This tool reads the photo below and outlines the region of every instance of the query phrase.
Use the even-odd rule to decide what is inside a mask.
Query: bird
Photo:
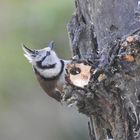
[[[49,96],[53,98],[59,102],[61,102],[63,95],[63,86],[65,83],[65,77],[67,64],[70,63],[70,60],[64,60],[59,58],[54,50],[54,42],[52,41],[47,45],[49,46],[42,49],[40,49],[34,50],[30,49],[23,44],[22,43],[22,48],[24,52],[24,55],[32,66],[35,74],[40,85],[43,89]]]

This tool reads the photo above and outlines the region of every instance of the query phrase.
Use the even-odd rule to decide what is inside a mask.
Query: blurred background
[[[23,52],[21,48],[21,42],[31,48],[41,48],[46,47],[49,41],[54,40],[56,45],[55,49],[61,58],[70,58],[71,55],[70,52],[69,44],[66,26],[71,17],[74,10],[74,1],[70,0],[4,0],[0,0],[0,140],[88,140],[87,123],[87,118],[83,115],[77,112],[76,108],[70,108],[61,105],[54,100],[47,96],[44,92],[40,87],[32,71],[31,65],[28,62],[23,56]]]

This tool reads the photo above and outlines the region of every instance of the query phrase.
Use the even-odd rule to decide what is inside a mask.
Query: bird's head
[[[43,49],[36,50],[32,50],[28,48],[24,45],[22,45],[22,47],[25,53],[24,55],[35,68],[40,69],[50,69],[54,67],[55,67],[56,64],[60,61],[56,54],[53,50],[54,46],[54,42],[53,41],[49,43],[48,47],[47,47]]]

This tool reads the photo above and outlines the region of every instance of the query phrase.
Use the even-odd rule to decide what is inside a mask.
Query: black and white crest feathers
[[[48,47],[38,50],[32,50],[28,48],[24,45],[22,47],[25,53],[24,56],[25,54],[25,56],[33,66],[36,70],[37,71],[41,74],[40,75],[44,76],[45,78],[49,78],[57,76],[62,70],[63,69],[62,66],[63,66],[60,59],[59,59],[54,51],[53,52],[54,43],[55,42],[51,41],[48,46]]]

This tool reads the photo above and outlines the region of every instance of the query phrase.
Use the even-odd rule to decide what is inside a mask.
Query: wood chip
[[[132,55],[128,54],[128,55],[121,56],[121,59],[128,62],[132,62],[135,61],[134,57]]]
[[[106,75],[104,74],[100,74],[98,78],[99,83],[100,82],[106,79]]]
[[[126,47],[124,48],[128,47],[128,45],[127,41],[125,41],[122,43],[122,47]]]
[[[126,39],[128,43],[134,43],[135,41],[135,37],[133,36],[128,36]]]

